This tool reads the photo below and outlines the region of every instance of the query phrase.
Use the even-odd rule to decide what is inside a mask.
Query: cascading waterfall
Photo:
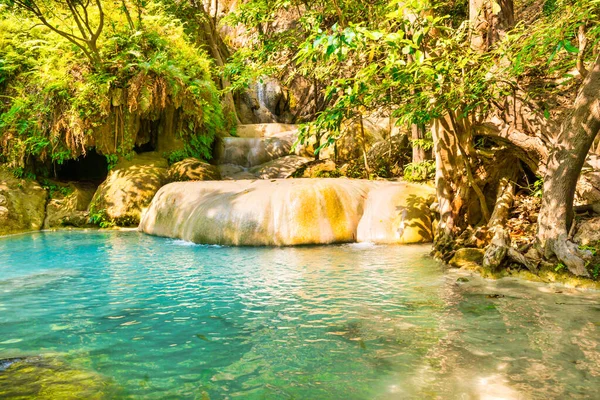
[[[428,206],[433,189],[427,186],[395,182],[377,182],[341,179],[292,179],[288,180],[236,181],[214,181],[175,183],[162,187],[141,220],[139,229],[147,234],[183,239],[194,243],[252,246],[281,246],[354,242],[397,243],[416,243],[431,241],[431,218]]]

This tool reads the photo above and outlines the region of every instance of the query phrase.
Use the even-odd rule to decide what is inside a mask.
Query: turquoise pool
[[[289,248],[238,248],[194,245],[180,241],[147,236],[134,232],[44,232],[0,238],[0,359],[36,357],[60,359],[61,363],[90,373],[103,384],[93,394],[99,398],[281,399],[530,398],[589,398],[600,393],[600,294],[508,280],[488,281],[461,272],[447,271],[428,256],[429,246],[394,247],[361,245]],[[26,396],[37,383],[21,379],[17,387],[1,377],[11,371],[10,361],[0,365],[0,396]]]

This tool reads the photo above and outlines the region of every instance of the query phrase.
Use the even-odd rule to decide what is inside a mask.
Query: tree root
[[[568,268],[570,272],[577,276],[590,277],[590,275],[586,268],[586,259],[591,258],[591,253],[588,251],[581,251],[576,244],[569,240],[567,235],[560,235],[557,239],[547,243],[547,246],[558,259],[561,262]]]

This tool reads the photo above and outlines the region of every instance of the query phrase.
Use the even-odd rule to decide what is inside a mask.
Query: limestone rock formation
[[[300,168],[313,161],[313,159],[294,155],[289,155],[255,167],[250,169],[250,173],[257,176],[260,179],[285,179],[290,177]]]
[[[216,157],[218,164],[234,164],[246,167],[253,167],[285,156],[289,154],[293,144],[293,140],[290,136],[284,135],[285,136],[258,138],[249,138],[233,137],[223,138],[216,150]]]
[[[378,185],[370,191],[366,202],[364,214],[358,227],[358,241],[393,244],[420,243],[432,242],[433,238],[432,222],[433,218],[429,206],[434,201],[433,194],[433,189],[425,185],[410,185],[402,183],[385,183]]]
[[[299,177],[306,178],[332,178],[339,177],[341,174],[333,160],[328,159],[326,160],[314,160],[298,170],[298,173],[293,176]]]
[[[187,158],[172,165],[168,171],[168,177],[170,182],[191,181],[214,180],[221,180],[221,175],[217,167],[195,158]]]
[[[175,183],[167,185],[158,192],[140,224],[139,229],[148,234],[177,238],[203,244],[284,246],[292,245],[342,243],[360,240],[385,243],[411,243],[427,241],[431,223],[426,197],[433,193],[433,189],[425,186],[418,190],[415,185],[397,182],[377,182],[341,179],[287,179],[283,180],[271,180]],[[382,191],[393,196],[381,198],[394,204],[381,204],[374,199],[369,201],[370,191],[375,196],[382,196]],[[425,206],[421,207],[420,195]],[[406,195],[400,195],[406,189]]]
[[[142,210],[149,205],[157,191],[168,182],[168,162],[157,153],[144,153],[135,156],[130,160],[122,160],[110,171],[106,180],[100,185],[93,198],[90,207],[90,216],[100,215],[102,219],[115,223],[121,226],[133,226],[139,223]]]
[[[33,181],[15,178],[11,172],[0,167],[0,235],[4,235],[26,231],[37,230],[41,229],[44,221],[47,192],[37,182]]]
[[[46,207],[46,217],[44,223],[44,229],[47,229],[66,226],[82,227],[88,224],[89,215],[88,208],[97,188],[94,184],[76,183],[72,182],[63,186],[67,190],[64,194],[59,191],[54,192]]]

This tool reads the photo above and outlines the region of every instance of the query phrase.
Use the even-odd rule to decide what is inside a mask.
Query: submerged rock
[[[11,172],[5,169],[0,167],[0,235],[4,235],[26,231],[37,230],[41,229],[44,221],[47,192],[38,183],[34,181],[15,178]]]
[[[221,175],[218,168],[215,166],[207,163],[195,158],[187,158],[172,165],[168,171],[169,181],[173,182],[192,181],[217,180],[221,180]]]
[[[142,219],[139,229],[148,234],[177,238],[199,243],[233,245],[274,245],[278,246],[353,242],[360,240],[381,243],[413,243],[428,240],[426,235],[419,236],[418,230],[407,229],[407,225],[413,223],[417,226],[431,226],[426,197],[434,190],[425,186],[394,182],[377,182],[341,179],[296,179],[292,180],[270,180],[174,183],[161,188]],[[369,193],[373,192],[374,196],[381,196],[382,192],[396,194],[379,201],[369,200]],[[406,208],[413,207],[412,201],[419,204],[424,203],[425,207],[415,207],[411,212],[405,212]],[[368,213],[364,213],[365,207],[369,207]],[[399,195],[406,190],[406,196]],[[419,217],[418,210],[424,210]]]
[[[36,356],[34,357],[16,358],[0,360],[0,399],[45,399],[49,400],[62,399],[105,399],[112,398],[116,393],[108,380],[104,377],[94,372],[76,368],[57,358]]]
[[[94,195],[90,208],[90,215],[99,214],[102,218],[122,226],[133,226],[139,224],[142,209],[148,206],[156,193],[162,186],[168,182],[168,162],[156,153],[145,153],[134,156],[132,160],[123,160],[110,171],[106,180],[99,187]]]
[[[58,191],[54,193],[46,208],[46,217],[44,223],[44,228],[47,229],[66,226],[82,227],[88,225],[89,213],[87,210],[97,188],[96,185],[81,183],[70,183],[61,187],[65,188],[65,194]]]

